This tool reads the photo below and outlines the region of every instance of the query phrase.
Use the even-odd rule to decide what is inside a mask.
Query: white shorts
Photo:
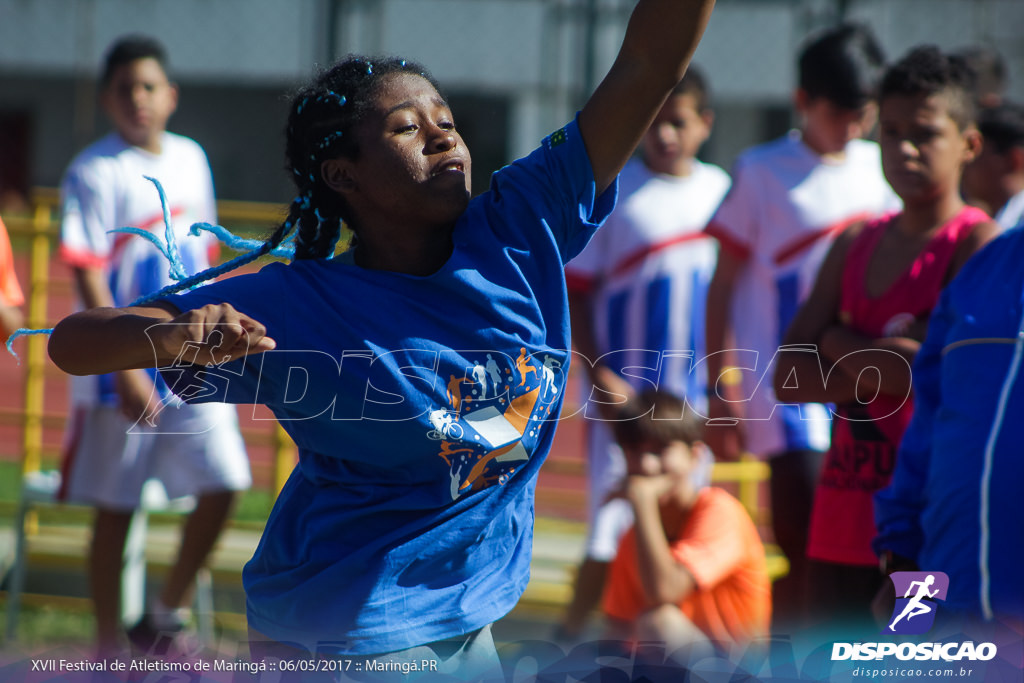
[[[611,496],[626,478],[625,458],[621,448],[615,441],[611,431],[602,420],[587,420],[586,436],[588,487],[588,530],[585,545],[585,557],[601,562],[611,562],[617,554],[621,537],[633,524],[634,519],[631,505],[624,498]],[[695,485],[699,488],[709,485],[713,459],[709,451],[704,449],[696,454],[700,460],[695,467],[692,475]]]
[[[117,407],[108,405],[75,407],[66,437],[61,500],[114,510],[131,511],[138,507],[143,486],[148,479],[159,479],[170,499],[226,490],[238,491],[249,488],[252,482],[248,459],[239,429],[235,406],[216,403],[190,405],[171,400],[160,414],[156,428],[135,426],[121,415]]]

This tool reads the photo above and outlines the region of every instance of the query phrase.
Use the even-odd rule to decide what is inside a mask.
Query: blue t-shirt
[[[529,579],[535,477],[550,448],[564,393],[570,346],[564,263],[578,253],[615,204],[615,186],[597,198],[591,166],[575,121],[545,139],[539,150],[493,174],[491,190],[472,200],[453,230],[454,251],[442,269],[427,277],[358,268],[343,258],[268,265],[256,274],[237,276],[167,300],[182,310],[225,301],[264,324],[277,349],[205,371],[192,366],[162,370],[169,385],[186,400],[267,404],[299,447],[299,462],[276,502],[258,548],[243,573],[250,627],[269,637],[327,653],[371,654],[398,650],[473,631],[505,615],[517,602]]]

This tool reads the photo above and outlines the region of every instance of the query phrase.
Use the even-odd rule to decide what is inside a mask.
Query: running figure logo
[[[949,578],[944,572],[893,572],[889,578],[893,582],[896,592],[896,601],[890,621],[882,633],[890,633],[911,635],[926,633],[932,626],[935,618],[937,607],[935,600],[944,600],[948,589]]]

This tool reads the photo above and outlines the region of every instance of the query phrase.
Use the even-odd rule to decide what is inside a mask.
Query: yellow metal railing
[[[58,213],[59,195],[54,188],[38,188],[33,191],[31,211],[26,214],[5,216],[4,220],[13,241],[22,246],[27,238],[29,254],[26,322],[30,329],[50,328],[55,321],[48,320],[49,297],[52,286],[50,268],[51,255],[59,233]],[[45,413],[46,338],[40,335],[32,335],[25,338],[20,360],[24,369],[23,407],[15,411],[0,409],[0,419],[4,422],[20,421],[23,430],[21,468],[23,473],[37,471],[42,467],[44,444],[44,427],[60,421]],[[243,226],[260,231],[270,228],[281,220],[285,208],[278,204],[219,200],[218,215],[222,224],[234,228]],[[275,492],[281,489],[295,461],[295,446],[284,430],[277,426],[272,437],[273,458],[272,479]]]
[[[25,356],[25,366],[23,444],[22,472],[35,471],[41,467],[44,397],[45,339],[37,335],[27,338]],[[51,207],[42,203],[36,205],[32,215],[30,249],[30,265],[27,321],[30,328],[46,327],[47,292],[49,270]]]

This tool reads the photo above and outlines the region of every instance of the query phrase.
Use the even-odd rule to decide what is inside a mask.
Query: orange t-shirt
[[[766,566],[764,547],[756,528],[745,509],[731,494],[716,486],[701,490],[678,538],[670,545],[673,555],[693,576],[697,587],[679,603],[680,610],[713,641],[743,643],[768,634],[771,609],[771,588]],[[641,613],[653,607],[645,599],[638,570],[635,528],[624,535],[612,566],[604,596],[604,611],[610,617],[629,622],[635,621]]]
[[[6,228],[0,219],[0,303],[9,306],[21,306],[24,302],[24,297],[15,274],[13,255]]]

